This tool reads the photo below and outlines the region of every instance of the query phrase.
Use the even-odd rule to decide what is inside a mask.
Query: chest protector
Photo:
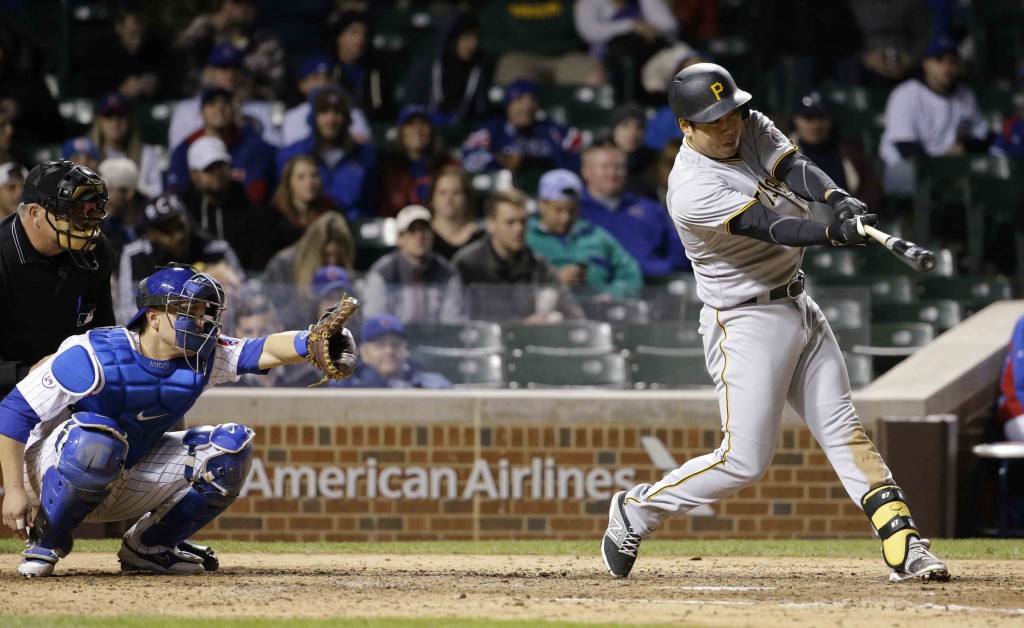
[[[90,344],[102,370],[102,389],[78,401],[76,407],[112,418],[126,434],[129,448],[124,467],[129,468],[139,461],[165,432],[172,428],[194,404],[209,382],[213,360],[206,360],[201,373],[194,372],[182,358],[165,361],[148,358],[135,351],[125,331],[120,328],[101,328],[88,332]]]

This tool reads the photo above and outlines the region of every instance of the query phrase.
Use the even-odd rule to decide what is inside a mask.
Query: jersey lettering
[[[721,101],[721,94],[724,90],[724,87],[721,82],[714,82],[710,87],[711,90],[717,101]]]

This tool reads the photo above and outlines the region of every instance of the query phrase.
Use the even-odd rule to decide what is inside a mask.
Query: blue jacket
[[[372,367],[362,362],[359,362],[353,375],[349,378],[332,382],[333,386],[348,388],[406,388],[447,389],[452,388],[452,383],[439,373],[423,371],[413,364],[407,362],[398,374],[391,378],[385,378]]]
[[[468,172],[479,172],[502,169],[502,164],[497,160],[497,155],[523,155],[522,168],[543,169],[563,168],[578,171],[580,163],[580,153],[583,148],[583,137],[577,129],[558,124],[549,120],[540,120],[527,129],[516,129],[504,116],[487,122],[468,136],[462,146],[462,162]]]
[[[322,157],[315,149],[315,137],[311,137],[280,150],[277,157],[279,176],[287,162],[293,157],[304,154],[311,155],[317,162],[326,195],[340,208],[349,220],[376,216],[376,204],[374,200],[374,188],[376,153],[372,144],[363,144],[353,143],[342,159],[332,167],[324,161]]]
[[[646,128],[645,139],[645,145],[653,149],[660,151],[669,139],[682,138],[683,134],[679,127],[675,116],[670,107],[666,105],[657,110],[654,118],[648,121]]]
[[[639,262],[644,277],[660,276],[692,269],[686,254],[677,231],[666,209],[654,200],[626,192],[612,210],[594,198],[585,189],[581,198],[580,217],[611,232],[631,255]]]
[[[276,148],[265,141],[255,129],[244,126],[230,142],[226,142],[228,150],[232,158],[231,166],[233,179],[242,182],[250,199],[255,203],[267,202],[277,186],[278,173],[274,163]],[[191,184],[187,159],[187,152],[192,143],[204,134],[203,130],[199,130],[177,146],[172,154],[167,174],[166,186],[168,190],[179,192]]]

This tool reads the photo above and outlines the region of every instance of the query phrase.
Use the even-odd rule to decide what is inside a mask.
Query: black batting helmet
[[[699,123],[713,122],[751,100],[751,94],[738,88],[730,73],[724,68],[716,64],[708,63],[698,63],[681,70],[673,79],[668,88],[668,98],[671,109],[676,117]]]

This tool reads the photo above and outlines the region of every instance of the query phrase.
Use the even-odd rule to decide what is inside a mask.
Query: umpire
[[[0,397],[6,396],[39,360],[56,351],[64,339],[97,327],[115,325],[110,284],[113,261],[112,247],[100,229],[106,214],[104,206],[108,199],[106,186],[101,177],[89,168],[66,161],[48,161],[33,168],[25,180],[21,202],[16,212],[0,221],[0,301],[4,304],[0,311]]]

